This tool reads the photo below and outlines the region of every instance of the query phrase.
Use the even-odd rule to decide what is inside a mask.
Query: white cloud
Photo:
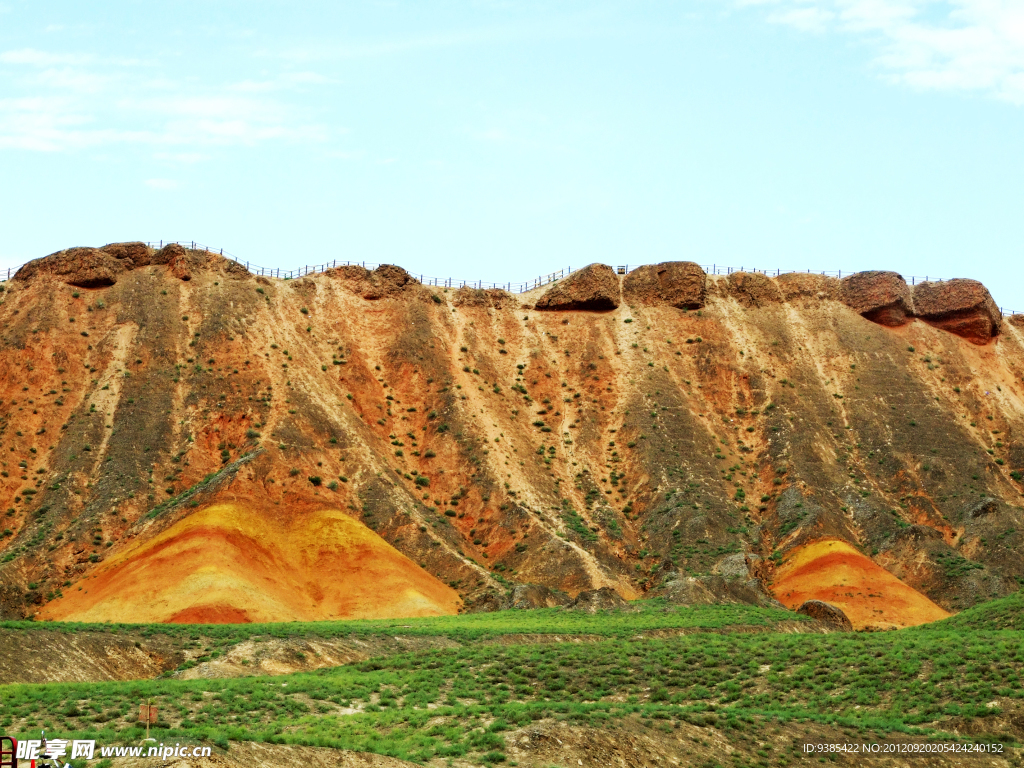
[[[877,46],[876,62],[890,79],[919,89],[972,91],[984,93],[1019,104],[1024,104],[1024,4],[1017,0],[734,0],[739,6],[752,6],[766,9],[769,22],[788,25],[803,31],[836,31],[868,38]]]
[[[144,184],[148,187],[159,190],[170,190],[178,188],[180,186],[178,182],[174,180],[162,178],[154,178],[145,180]]]
[[[811,32],[822,32],[826,30],[829,24],[835,17],[835,13],[816,7],[804,7],[781,10],[770,15],[768,19],[774,23],[780,23],[792,26],[802,31]]]
[[[87,63],[93,60],[91,56],[79,54],[58,54],[28,48],[8,51],[0,53],[0,63],[34,66],[79,65]]]
[[[244,81],[231,85],[232,91],[254,93],[288,90],[300,85],[325,85],[334,82],[329,78],[314,72],[296,72],[281,75],[275,78],[259,81]]]
[[[288,99],[295,91],[319,86],[330,81],[313,72],[284,73],[257,84],[250,81],[215,83],[170,80],[151,74],[157,64],[120,59],[103,59],[86,54],[63,54],[27,48],[0,52],[0,78],[5,96],[0,98],[0,148],[50,152],[129,144],[152,146],[176,162],[194,162],[205,156],[210,146],[252,146],[269,141],[322,141],[328,133],[324,127],[311,121]]]

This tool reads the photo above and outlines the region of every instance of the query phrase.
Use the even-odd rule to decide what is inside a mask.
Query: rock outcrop
[[[642,266],[630,272],[622,282],[623,297],[626,302],[648,305],[666,304],[681,309],[693,310],[703,308],[706,300],[706,273],[697,263],[684,261]]]
[[[100,249],[84,247],[77,247],[64,250],[30,262],[19,269],[13,279],[19,281],[29,281],[41,275],[50,275],[70,285],[83,288],[95,288],[114,285],[119,275],[132,268],[132,264]]]
[[[805,615],[842,631],[853,631],[853,624],[841,609],[829,603],[817,600],[808,600],[797,609],[797,613]]]
[[[177,244],[169,244],[155,254],[156,263],[167,265],[175,277],[184,281],[191,280],[194,268],[198,267],[196,260],[189,257],[189,251]]]
[[[40,275],[50,275],[70,285],[83,288],[99,288],[113,286],[124,273],[143,266],[166,265],[175,277],[188,282],[196,271],[214,270],[245,277],[251,274],[242,265],[213,252],[187,249],[177,244],[169,244],[157,251],[141,242],[109,243],[101,248],[81,247],[64,250],[30,262],[23,266],[14,277],[20,281],[28,281]]]
[[[400,293],[410,286],[419,285],[419,281],[414,278],[403,268],[393,265],[380,265],[369,274],[367,281],[367,286],[363,293],[363,298],[370,300],[392,297]]]
[[[912,296],[915,315],[928,323],[965,338],[977,344],[985,344],[998,334],[1002,321],[1001,313],[985,286],[978,281],[967,279],[954,279],[949,281],[920,283],[913,288]]]
[[[421,284],[403,268],[393,265],[383,264],[371,271],[359,265],[346,265],[327,270],[325,274],[335,278],[339,278],[349,283],[349,289],[354,293],[369,301],[397,297],[410,288]]]
[[[781,292],[784,300],[788,302],[795,302],[802,299],[807,305],[812,301],[838,300],[841,295],[841,285],[837,278],[817,274],[792,272],[779,275],[775,281]]]
[[[104,245],[100,250],[111,255],[120,260],[129,260],[132,266],[137,267],[162,262],[154,261],[155,250],[142,242],[124,242]]]
[[[884,326],[895,327],[906,324],[914,314],[910,288],[899,273],[888,271],[867,271],[856,273],[841,280],[842,289],[841,300],[849,307],[867,319]]]
[[[591,264],[556,283],[539,298],[534,307],[539,310],[589,310],[594,311],[611,310],[617,308],[620,302],[620,287],[618,277],[610,266],[602,264]]]
[[[772,279],[761,273],[733,272],[727,277],[727,288],[729,295],[733,296],[743,307],[763,307],[782,302],[783,298],[781,292],[776,284]]]
[[[593,613],[603,610],[615,609],[624,607],[628,604],[612,587],[603,587],[598,589],[580,592],[574,600],[568,605],[568,609]]]
[[[716,574],[695,577],[674,573],[660,586],[650,593],[650,597],[661,597],[673,604],[690,606],[695,605],[724,604],[745,604],[779,608],[784,607],[766,591],[760,579],[738,578],[729,578]]]
[[[241,264],[210,251],[187,249],[180,245],[171,243],[151,255],[149,263],[154,264],[165,265],[170,269],[172,275],[183,281],[189,281],[198,273],[211,271],[218,271],[238,277],[251,277],[251,273]]]
[[[996,498],[989,497],[985,497],[966,508],[963,516],[967,519],[974,519],[997,512],[999,508],[999,504]]]
[[[545,586],[536,584],[522,584],[514,587],[502,605],[501,609],[524,609],[549,608],[567,605],[571,601],[565,593],[555,591]]]
[[[454,292],[453,304],[457,307],[499,308],[516,306],[518,302],[513,295],[502,289],[478,289],[464,286]]]

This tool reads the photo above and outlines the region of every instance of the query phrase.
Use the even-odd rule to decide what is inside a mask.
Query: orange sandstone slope
[[[40,618],[92,622],[137,622],[218,623],[300,621],[456,614],[459,596],[355,520],[334,509],[287,514],[278,508],[260,509],[238,504],[217,504],[186,517],[158,535],[107,560],[79,586],[44,607]]]
[[[291,541],[308,541],[305,525],[332,509],[386,542],[423,572],[457,592],[465,611],[500,607],[514,584],[538,584],[570,594],[607,585],[629,599],[692,576],[713,594],[735,591],[765,602],[776,561],[824,537],[842,541],[949,612],[1016,589],[1024,574],[1024,443],[1024,327],[1000,317],[983,285],[968,280],[909,286],[896,273],[861,273],[841,281],[812,275],[710,277],[686,261],[643,267],[622,278],[601,264],[528,294],[426,287],[398,267],[343,267],[292,281],[255,277],[233,262],[205,252],[130,243],[63,251],[27,264],[0,295],[0,616],[63,615],[64,605],[112,612],[123,586],[125,609],[147,603],[114,574],[141,572],[161,559],[158,545],[193,558],[174,576],[207,584],[211,615],[255,617],[255,593],[282,611],[329,616],[341,609],[346,587],[290,561]],[[206,577],[203,540],[188,532],[212,524],[209,550],[223,565]],[[452,598],[431,592],[396,565],[412,587],[452,611]],[[258,545],[276,557],[257,567],[239,554]],[[189,608],[163,591],[169,618]],[[814,576],[822,589],[836,586],[827,568]],[[253,516],[207,518],[210,507]],[[380,610],[394,614],[417,610],[400,601]],[[230,545],[240,535],[257,543]]]
[[[824,540],[804,546],[793,552],[775,574],[773,589],[780,602],[795,610],[808,600],[817,600],[839,607],[850,620],[855,629],[879,629],[902,628],[947,618],[950,614],[919,592],[906,585],[848,543],[836,540]]]

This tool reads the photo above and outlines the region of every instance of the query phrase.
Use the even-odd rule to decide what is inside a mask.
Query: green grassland
[[[1024,631],[1024,592],[1019,592],[971,607],[947,619],[918,627],[916,631],[940,631],[959,630],[963,631],[980,630],[1011,630],[1019,632]]]
[[[806,617],[786,610],[740,605],[716,605],[689,607],[669,606],[663,600],[636,601],[622,611],[606,611],[592,614],[555,608],[524,611],[520,610],[408,619],[204,625],[162,624],[142,625],[15,621],[0,622],[0,628],[30,631],[40,629],[69,632],[98,631],[116,633],[164,634],[179,637],[203,637],[232,643],[259,637],[289,638],[302,637],[334,638],[341,637],[363,638],[378,635],[441,636],[460,642],[470,642],[512,634],[582,634],[613,638],[626,638],[642,632],[670,629],[703,629],[712,630],[737,627],[768,628],[781,622],[806,621]]]
[[[610,729],[631,718],[651,728],[672,729],[685,722],[738,734],[789,722],[837,724],[867,738],[896,733],[936,734],[950,718],[989,718],[1024,697],[1024,634],[1015,629],[988,629],[991,612],[1002,615],[1000,606],[982,606],[962,615],[965,629],[942,622],[929,631],[816,634],[771,631],[775,623],[793,620],[793,613],[738,606],[673,609],[653,601],[626,611],[580,614],[561,610],[519,611],[408,621],[217,627],[229,637],[330,632],[337,634],[407,631],[445,634],[468,642],[454,649],[406,653],[309,673],[212,680],[157,680],[92,684],[86,683],[0,686],[0,723],[6,732],[35,733],[42,727],[55,734],[93,737],[104,743],[137,742],[143,734],[134,719],[139,701],[152,699],[161,713],[154,735],[160,741],[204,740],[226,747],[228,740],[251,740],[363,750],[423,762],[435,758],[467,756],[491,766],[505,761],[505,732],[535,721],[557,719]],[[476,641],[514,633],[600,636],[585,643],[512,644]],[[713,629],[659,639],[638,637],[640,630],[671,627]],[[160,627],[151,630],[206,634],[213,627]],[[727,631],[755,626],[769,631]],[[774,764],[787,764],[787,756],[777,755]]]

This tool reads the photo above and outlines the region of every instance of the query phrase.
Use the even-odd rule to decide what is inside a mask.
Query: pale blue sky
[[[983,279],[1003,307],[1024,309],[1024,3],[1006,0],[694,0],[675,2],[436,0],[327,3],[207,0],[200,2],[0,2],[0,265],[10,266],[64,247],[130,239],[196,239],[256,263],[287,268],[336,258],[397,263],[419,274],[514,282],[568,265],[642,263],[677,259],[767,269],[894,269],[908,274]]]

